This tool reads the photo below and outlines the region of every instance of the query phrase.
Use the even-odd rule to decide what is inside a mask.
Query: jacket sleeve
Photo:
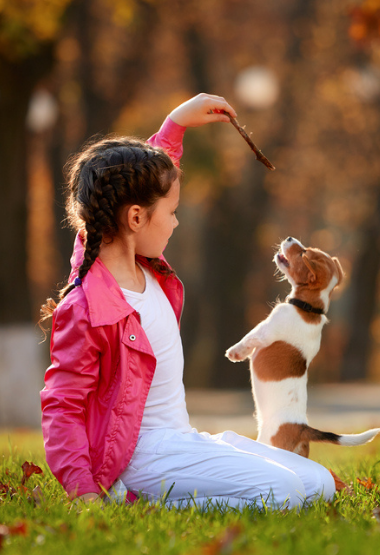
[[[179,166],[179,162],[183,152],[183,138],[186,128],[173,122],[169,116],[165,120],[160,129],[156,134],[149,138],[147,142],[153,146],[157,146],[163,148],[172,159],[175,165]]]
[[[45,373],[45,388],[41,391],[42,414],[42,426],[47,462],[52,472],[72,498],[90,492],[101,493],[101,488],[94,482],[91,470],[91,462],[89,450],[89,443],[86,431],[86,411],[89,397],[96,389],[99,377],[100,335],[97,328],[92,328],[88,320],[87,310],[80,305],[65,303],[56,309],[54,316],[51,345],[51,365]]]

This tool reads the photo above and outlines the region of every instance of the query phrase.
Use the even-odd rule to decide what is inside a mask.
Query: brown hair
[[[68,220],[72,227],[78,231],[83,229],[85,238],[84,259],[78,271],[78,279],[83,280],[99,254],[100,246],[104,238],[111,239],[118,231],[118,215],[120,208],[128,204],[136,204],[148,208],[154,206],[158,199],[167,195],[174,180],[180,175],[180,171],[173,163],[170,157],[161,149],[132,138],[108,136],[104,138],[86,143],[80,152],[69,159],[65,167],[68,194],[66,208]],[[48,299],[41,309],[41,322],[50,317],[57,305],[53,299]],[[167,276],[174,272],[168,269],[159,258],[148,261],[154,271]],[[59,293],[60,301],[75,287],[75,283],[68,283]]]

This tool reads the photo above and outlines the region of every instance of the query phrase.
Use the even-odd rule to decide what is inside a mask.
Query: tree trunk
[[[378,278],[380,267],[380,194],[378,194],[377,203],[377,209],[374,213],[372,218],[363,232],[360,253],[356,259],[352,277],[351,287],[352,291],[352,308],[349,320],[351,324],[351,329],[348,336],[347,348],[344,356],[341,377],[342,381],[360,380],[365,378],[367,374],[371,343],[370,326],[376,311],[376,303]]]
[[[26,136],[25,121],[31,94],[35,85],[42,75],[50,55],[46,51],[41,58],[15,63],[9,63],[4,60],[0,60],[1,91],[0,100],[0,165],[1,169],[0,188],[1,201],[0,206],[0,219],[2,230],[0,234],[0,248],[2,262],[0,266],[0,289],[1,293],[0,314],[0,324],[31,321],[31,303],[27,272],[27,253],[26,244],[27,222],[27,201]]]
[[[5,60],[0,59],[0,78],[1,84],[0,107],[0,165],[1,169],[0,190],[1,199],[0,206],[0,250],[1,254],[0,275],[1,302],[0,307],[0,403],[0,426],[37,426],[40,419],[38,392],[43,386],[44,353],[42,347],[38,345],[39,338],[32,321],[32,306],[27,267],[27,226],[28,204],[27,153],[27,137],[25,122],[31,95],[36,84],[49,68],[51,59],[50,49],[41,51],[36,57],[20,62],[9,63]]]

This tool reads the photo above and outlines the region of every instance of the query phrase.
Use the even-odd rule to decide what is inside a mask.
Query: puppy
[[[285,302],[277,304],[267,319],[260,323],[238,343],[227,350],[226,355],[232,362],[243,361],[250,356],[251,381],[258,425],[258,436],[257,441],[294,452],[305,457],[309,456],[309,441],[328,442],[343,445],[359,445],[370,441],[380,432],[380,428],[353,435],[339,435],[314,429],[307,425],[307,373],[309,365],[320,349],[322,328],[328,321],[326,315],[333,289],[340,284],[343,277],[343,271],[337,258],[332,258],[327,254],[316,248],[306,248],[297,240],[290,237],[281,243],[280,251],[275,255],[274,260],[279,270],[293,287]]]

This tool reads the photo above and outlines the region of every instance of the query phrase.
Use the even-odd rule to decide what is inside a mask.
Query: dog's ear
[[[306,254],[307,253],[303,253],[302,255],[302,259],[304,263],[308,269],[310,273],[310,283],[314,283],[315,282],[317,278],[316,273],[315,263],[310,260]]]
[[[338,276],[338,281],[337,285],[339,285],[341,282],[344,276],[344,273],[338,258],[334,257],[332,259],[334,263],[337,270]]]

